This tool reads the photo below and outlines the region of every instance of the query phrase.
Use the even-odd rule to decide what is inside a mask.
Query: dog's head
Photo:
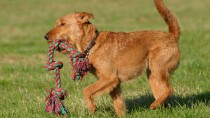
[[[49,43],[51,43],[58,40],[65,41],[70,44],[74,47],[80,51],[84,51],[84,49],[83,45],[86,45],[95,35],[95,33],[97,30],[95,26],[89,22],[90,17],[91,18],[94,18],[93,14],[84,12],[77,12],[75,13],[66,15],[58,19],[54,28],[49,31],[44,37],[48,42]]]

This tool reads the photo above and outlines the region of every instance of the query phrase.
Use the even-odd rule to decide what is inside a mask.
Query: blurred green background
[[[47,55],[48,45],[43,37],[55,24],[56,19],[64,15],[75,12],[84,11],[94,13],[95,19],[90,20],[97,27],[99,31],[105,30],[112,31],[123,31],[127,32],[132,31],[149,29],[154,30],[159,29],[167,32],[167,26],[159,15],[154,5],[153,0],[58,0],[1,0],[0,3],[0,118],[16,117],[20,118],[25,117],[53,117],[55,116],[44,112],[45,102],[44,104],[45,92],[45,88],[49,90],[50,88],[54,87],[53,74],[44,70],[44,66],[47,60]],[[171,82],[174,88],[174,97],[169,99],[170,109],[161,108],[156,110],[149,110],[149,105],[154,101],[145,75],[136,79],[123,84],[123,93],[125,98],[128,111],[127,117],[133,118],[144,117],[210,117],[210,37],[210,0],[189,0],[164,0],[165,4],[175,13],[178,18],[181,25],[182,33],[179,44],[182,55],[180,66],[171,78]],[[82,95],[82,89],[95,81],[94,75],[88,74],[83,81],[74,81],[70,79],[71,70],[67,55],[56,54],[56,60],[60,60],[64,62],[64,69],[62,69],[62,80],[63,86],[69,93],[65,103],[71,113],[68,117],[116,117],[111,98],[107,95],[95,99],[99,111],[94,115],[87,111],[85,107]]]

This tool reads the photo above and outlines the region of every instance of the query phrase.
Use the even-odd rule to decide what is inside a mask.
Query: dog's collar
[[[84,52],[86,58],[87,57],[88,57],[90,49],[95,45],[95,42],[97,38],[98,37],[100,32],[96,31],[96,34],[92,41],[91,41],[89,45]]]

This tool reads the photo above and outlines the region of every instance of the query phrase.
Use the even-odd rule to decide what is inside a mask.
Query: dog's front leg
[[[111,91],[119,84],[119,80],[116,78],[111,78],[101,77],[100,79],[91,85],[85,88],[83,92],[86,104],[88,109],[93,112],[96,112],[96,106],[93,101],[94,94],[95,96],[96,94],[99,95],[103,93],[110,93],[110,91]]]

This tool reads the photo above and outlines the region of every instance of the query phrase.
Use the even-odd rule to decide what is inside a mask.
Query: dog
[[[114,106],[117,116],[121,117],[125,115],[126,109],[121,89],[121,83],[128,80],[132,79],[146,71],[148,79],[155,101],[150,105],[150,109],[155,109],[162,105],[164,105],[168,97],[173,94],[173,90],[169,82],[170,75],[171,71],[175,70],[180,60],[180,52],[178,42],[180,35],[180,27],[176,16],[172,14],[170,10],[165,6],[162,0],[154,0],[156,8],[168,26],[169,31],[165,32],[157,30],[150,30],[131,32],[128,33],[124,32],[118,32],[102,31],[98,32],[97,28],[91,23],[89,21],[90,18],[94,18],[93,14],[85,12],[78,12],[71,14],[66,15],[58,19],[54,28],[47,33],[44,37],[48,43],[51,43],[58,40],[65,41],[79,51],[84,52],[87,47],[89,47],[88,52],[86,55],[93,67],[93,70],[91,71],[98,79],[95,83],[85,88],[83,92],[87,107],[91,112],[96,112],[96,106],[93,101],[95,95],[99,95],[103,93],[109,93],[113,100]],[[68,53],[64,50],[60,50],[61,53]],[[95,45],[92,44],[90,48],[89,46],[90,42],[93,42]]]

